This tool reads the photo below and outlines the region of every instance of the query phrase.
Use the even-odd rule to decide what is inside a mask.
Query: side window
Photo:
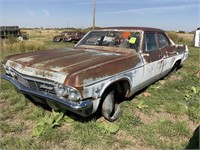
[[[146,33],[144,39],[144,45],[145,51],[153,51],[158,50],[158,48],[156,40],[156,34],[154,33]]]
[[[169,43],[165,35],[164,35],[160,33],[158,34],[159,48],[162,49],[166,47],[169,46]]]

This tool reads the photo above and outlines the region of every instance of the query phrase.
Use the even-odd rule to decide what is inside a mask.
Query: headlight
[[[78,91],[73,89],[70,89],[68,97],[69,100],[76,101],[80,100],[80,95]]]
[[[63,84],[59,84],[55,87],[55,91],[56,91],[58,97],[64,100],[65,100],[65,98],[72,101],[79,101],[81,98],[79,91],[71,87],[69,87]]]
[[[69,94],[69,90],[68,87],[67,87],[64,85],[59,84],[56,88],[57,95],[60,97],[65,97]]]

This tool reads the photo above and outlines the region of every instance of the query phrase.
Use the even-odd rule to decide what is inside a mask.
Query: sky
[[[177,30],[192,31],[199,27],[200,27],[200,0],[96,0],[96,26],[100,27],[119,26],[134,26],[151,27],[160,28],[164,30]],[[93,0],[0,0],[0,26],[11,26],[16,25],[22,28],[22,27],[33,28],[37,27],[50,28],[64,28],[68,27],[83,28],[92,27],[93,9]]]

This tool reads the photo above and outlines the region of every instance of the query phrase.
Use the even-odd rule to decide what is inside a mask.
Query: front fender
[[[101,98],[107,88],[118,82],[123,81],[127,81],[130,87],[130,89],[132,88],[131,85],[132,87],[131,81],[131,77],[129,77],[129,75],[124,76],[124,75],[122,76],[117,76],[109,78],[105,79],[107,80],[102,80],[93,84],[90,85],[86,87],[84,87],[82,95],[83,95],[83,98],[87,98],[90,97],[95,100]]]

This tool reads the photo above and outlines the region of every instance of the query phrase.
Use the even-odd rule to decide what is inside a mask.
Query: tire
[[[169,73],[169,76],[175,75],[177,71],[179,68],[180,62],[178,60],[174,65]]]
[[[114,90],[111,90],[105,97],[105,99],[103,99],[102,108],[102,114],[105,119],[111,122],[112,122],[118,119],[119,117],[120,112],[120,108],[119,106],[114,99]]]

